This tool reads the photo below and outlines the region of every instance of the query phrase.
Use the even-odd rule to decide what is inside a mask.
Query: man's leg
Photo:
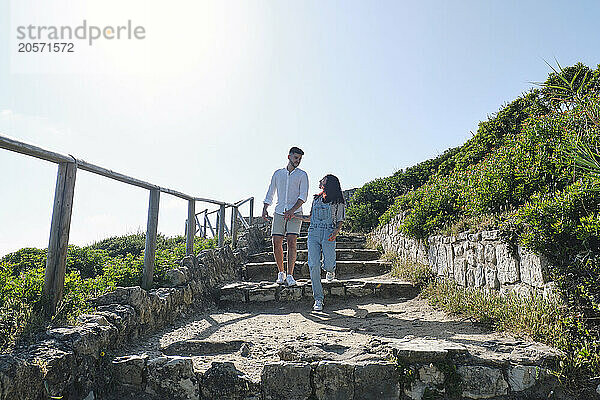
[[[284,272],[283,255],[283,249],[282,245],[283,241],[283,236],[275,235],[272,236],[273,245],[273,249],[275,261],[279,272]],[[288,250],[289,248],[289,243],[288,245]]]
[[[293,275],[297,254],[297,235],[293,234],[287,234],[287,254],[288,270],[287,275]]]

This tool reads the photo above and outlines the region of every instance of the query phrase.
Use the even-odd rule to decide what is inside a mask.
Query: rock
[[[248,357],[250,354],[250,345],[247,343],[245,343],[241,346],[240,351],[240,355],[242,355],[244,357]]]
[[[57,340],[67,343],[74,350],[77,355],[81,355],[91,356],[97,359],[100,357],[100,353],[110,347],[114,337],[117,335],[117,329],[110,324],[107,326],[94,323],[87,323],[87,324],[70,328],[57,328],[51,329],[46,332],[48,336]]]
[[[355,391],[354,398],[365,400],[396,400],[400,397],[401,390],[395,365],[390,363],[380,362],[356,365],[354,377],[355,381]]]
[[[251,302],[262,302],[275,301],[276,297],[276,293],[277,287],[262,287],[264,288],[253,289],[249,290],[248,301]]]
[[[502,244],[497,245],[496,250],[497,262],[498,278],[501,285],[516,283],[520,281],[519,264],[517,260],[513,255],[510,248],[507,244],[502,243]]]
[[[444,385],[444,377],[445,379],[444,373],[432,364],[428,365],[425,365],[418,370],[419,376],[420,381],[427,385]]]
[[[166,355],[198,356],[231,353],[237,352],[246,342],[242,340],[235,340],[215,341],[203,340],[190,339],[174,342],[166,346],[161,346],[161,351]]]
[[[311,365],[285,362],[265,364],[261,378],[265,400],[308,400],[312,394],[311,383]]]
[[[186,267],[174,268],[176,269],[167,270],[165,273],[165,285],[172,287],[180,286],[188,282],[189,276],[188,268]]]
[[[484,259],[485,263],[489,266],[493,266],[495,267],[497,263],[496,252],[495,246],[491,244],[486,244],[488,245],[485,245],[484,255]]]
[[[282,288],[279,294],[279,300],[282,301],[297,301],[302,299],[303,289],[300,285],[298,285],[294,287],[286,287]]]
[[[344,400],[353,398],[354,394],[354,366],[350,364],[346,364],[329,361],[320,361],[316,367],[313,380],[315,389],[315,395],[317,399],[327,399],[336,400],[334,399]]]
[[[445,360],[449,357],[468,353],[467,348],[461,344],[437,339],[408,338],[410,339],[391,340],[386,346],[390,348],[393,355],[407,363],[422,362],[428,363]]]
[[[520,259],[520,267],[521,281],[534,287],[541,288],[548,282],[549,278],[548,279],[549,272],[548,263],[545,257],[539,256],[528,250],[520,246],[518,248],[518,252]]]
[[[160,357],[147,362],[147,383],[146,392],[150,394],[161,398],[180,399],[199,399],[199,388],[198,381],[193,369],[192,359],[185,357]]]
[[[230,362],[213,362],[210,367],[201,377],[200,385],[201,389],[202,397],[206,399],[235,400],[244,400],[253,398],[260,399],[261,393],[260,384],[251,380],[250,378],[235,368],[234,364]]]
[[[508,385],[499,369],[482,366],[461,366],[456,369],[462,379],[463,391],[463,397],[473,399],[490,399],[508,394]]]
[[[534,386],[540,375],[540,371],[539,367],[518,365],[508,369],[508,382],[512,391],[519,392],[527,389]]]
[[[487,240],[491,241],[498,240],[499,235],[499,231],[497,230],[492,230],[490,231],[482,231],[481,233],[481,237],[483,240]]]
[[[84,325],[88,323],[95,323],[102,326],[109,326],[110,324],[104,315],[98,314],[82,314],[78,316],[76,320],[76,324],[80,325]]]
[[[146,357],[133,355],[131,356],[126,356],[115,358],[111,364],[111,373],[114,380],[119,384],[131,386],[139,390],[144,390],[143,385],[144,381],[143,378],[146,366]]]

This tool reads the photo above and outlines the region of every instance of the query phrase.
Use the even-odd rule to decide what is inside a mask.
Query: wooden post
[[[231,231],[232,243],[232,247],[235,248],[237,243],[237,223],[238,207],[232,207],[231,210],[232,215],[231,220]]]
[[[189,200],[188,205],[188,220],[186,238],[186,255],[193,255],[193,250],[194,240],[196,229],[195,203],[195,200]]]
[[[157,189],[150,190],[148,214],[146,237],[144,255],[144,262],[142,282],[142,287],[147,290],[151,288],[153,280],[153,275],[156,247],[157,231],[159,207],[160,195],[160,191]]]
[[[52,218],[45,274],[44,289],[44,296],[47,301],[45,305],[47,315],[50,316],[54,314],[57,306],[63,295],[67,253],[69,237],[75,184],[77,168],[76,163],[65,163],[59,163],[56,185]]]
[[[224,244],[224,237],[225,215],[225,206],[223,203],[221,206],[220,204],[220,209],[218,215],[218,246],[223,248]]]
[[[253,196],[250,200],[250,206],[249,219],[249,223],[250,227],[253,223],[253,219],[254,205],[254,200]]]

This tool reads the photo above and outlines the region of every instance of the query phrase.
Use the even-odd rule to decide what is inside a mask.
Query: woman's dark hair
[[[340,182],[338,178],[333,175],[329,174],[325,176],[326,182],[323,190],[324,194],[323,198],[323,202],[335,204],[340,203],[344,204],[345,202],[341,188]]]

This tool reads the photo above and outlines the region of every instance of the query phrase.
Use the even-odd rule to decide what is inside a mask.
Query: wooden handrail
[[[221,201],[193,196],[168,188],[163,187],[78,159],[71,155],[66,155],[50,151],[0,134],[0,148],[55,163],[59,165],[46,266],[46,275],[44,289],[44,296],[49,298],[48,314],[53,314],[61,298],[64,287],[64,277],[72,207],[72,203],[76,172],[80,169],[128,184],[149,190],[150,194],[142,286],[146,289],[151,288],[154,266],[154,260],[156,244],[156,233],[160,194],[162,192],[188,201],[188,222],[186,226],[186,251],[188,255],[193,254],[193,241],[196,231],[195,202],[198,201],[218,205],[221,218],[217,227],[219,238],[219,246],[223,246],[224,242],[225,222],[225,207],[232,207],[233,220],[236,216],[239,205],[249,200],[253,205],[253,198],[245,200],[234,204]],[[235,245],[235,231],[233,231],[233,242]]]

